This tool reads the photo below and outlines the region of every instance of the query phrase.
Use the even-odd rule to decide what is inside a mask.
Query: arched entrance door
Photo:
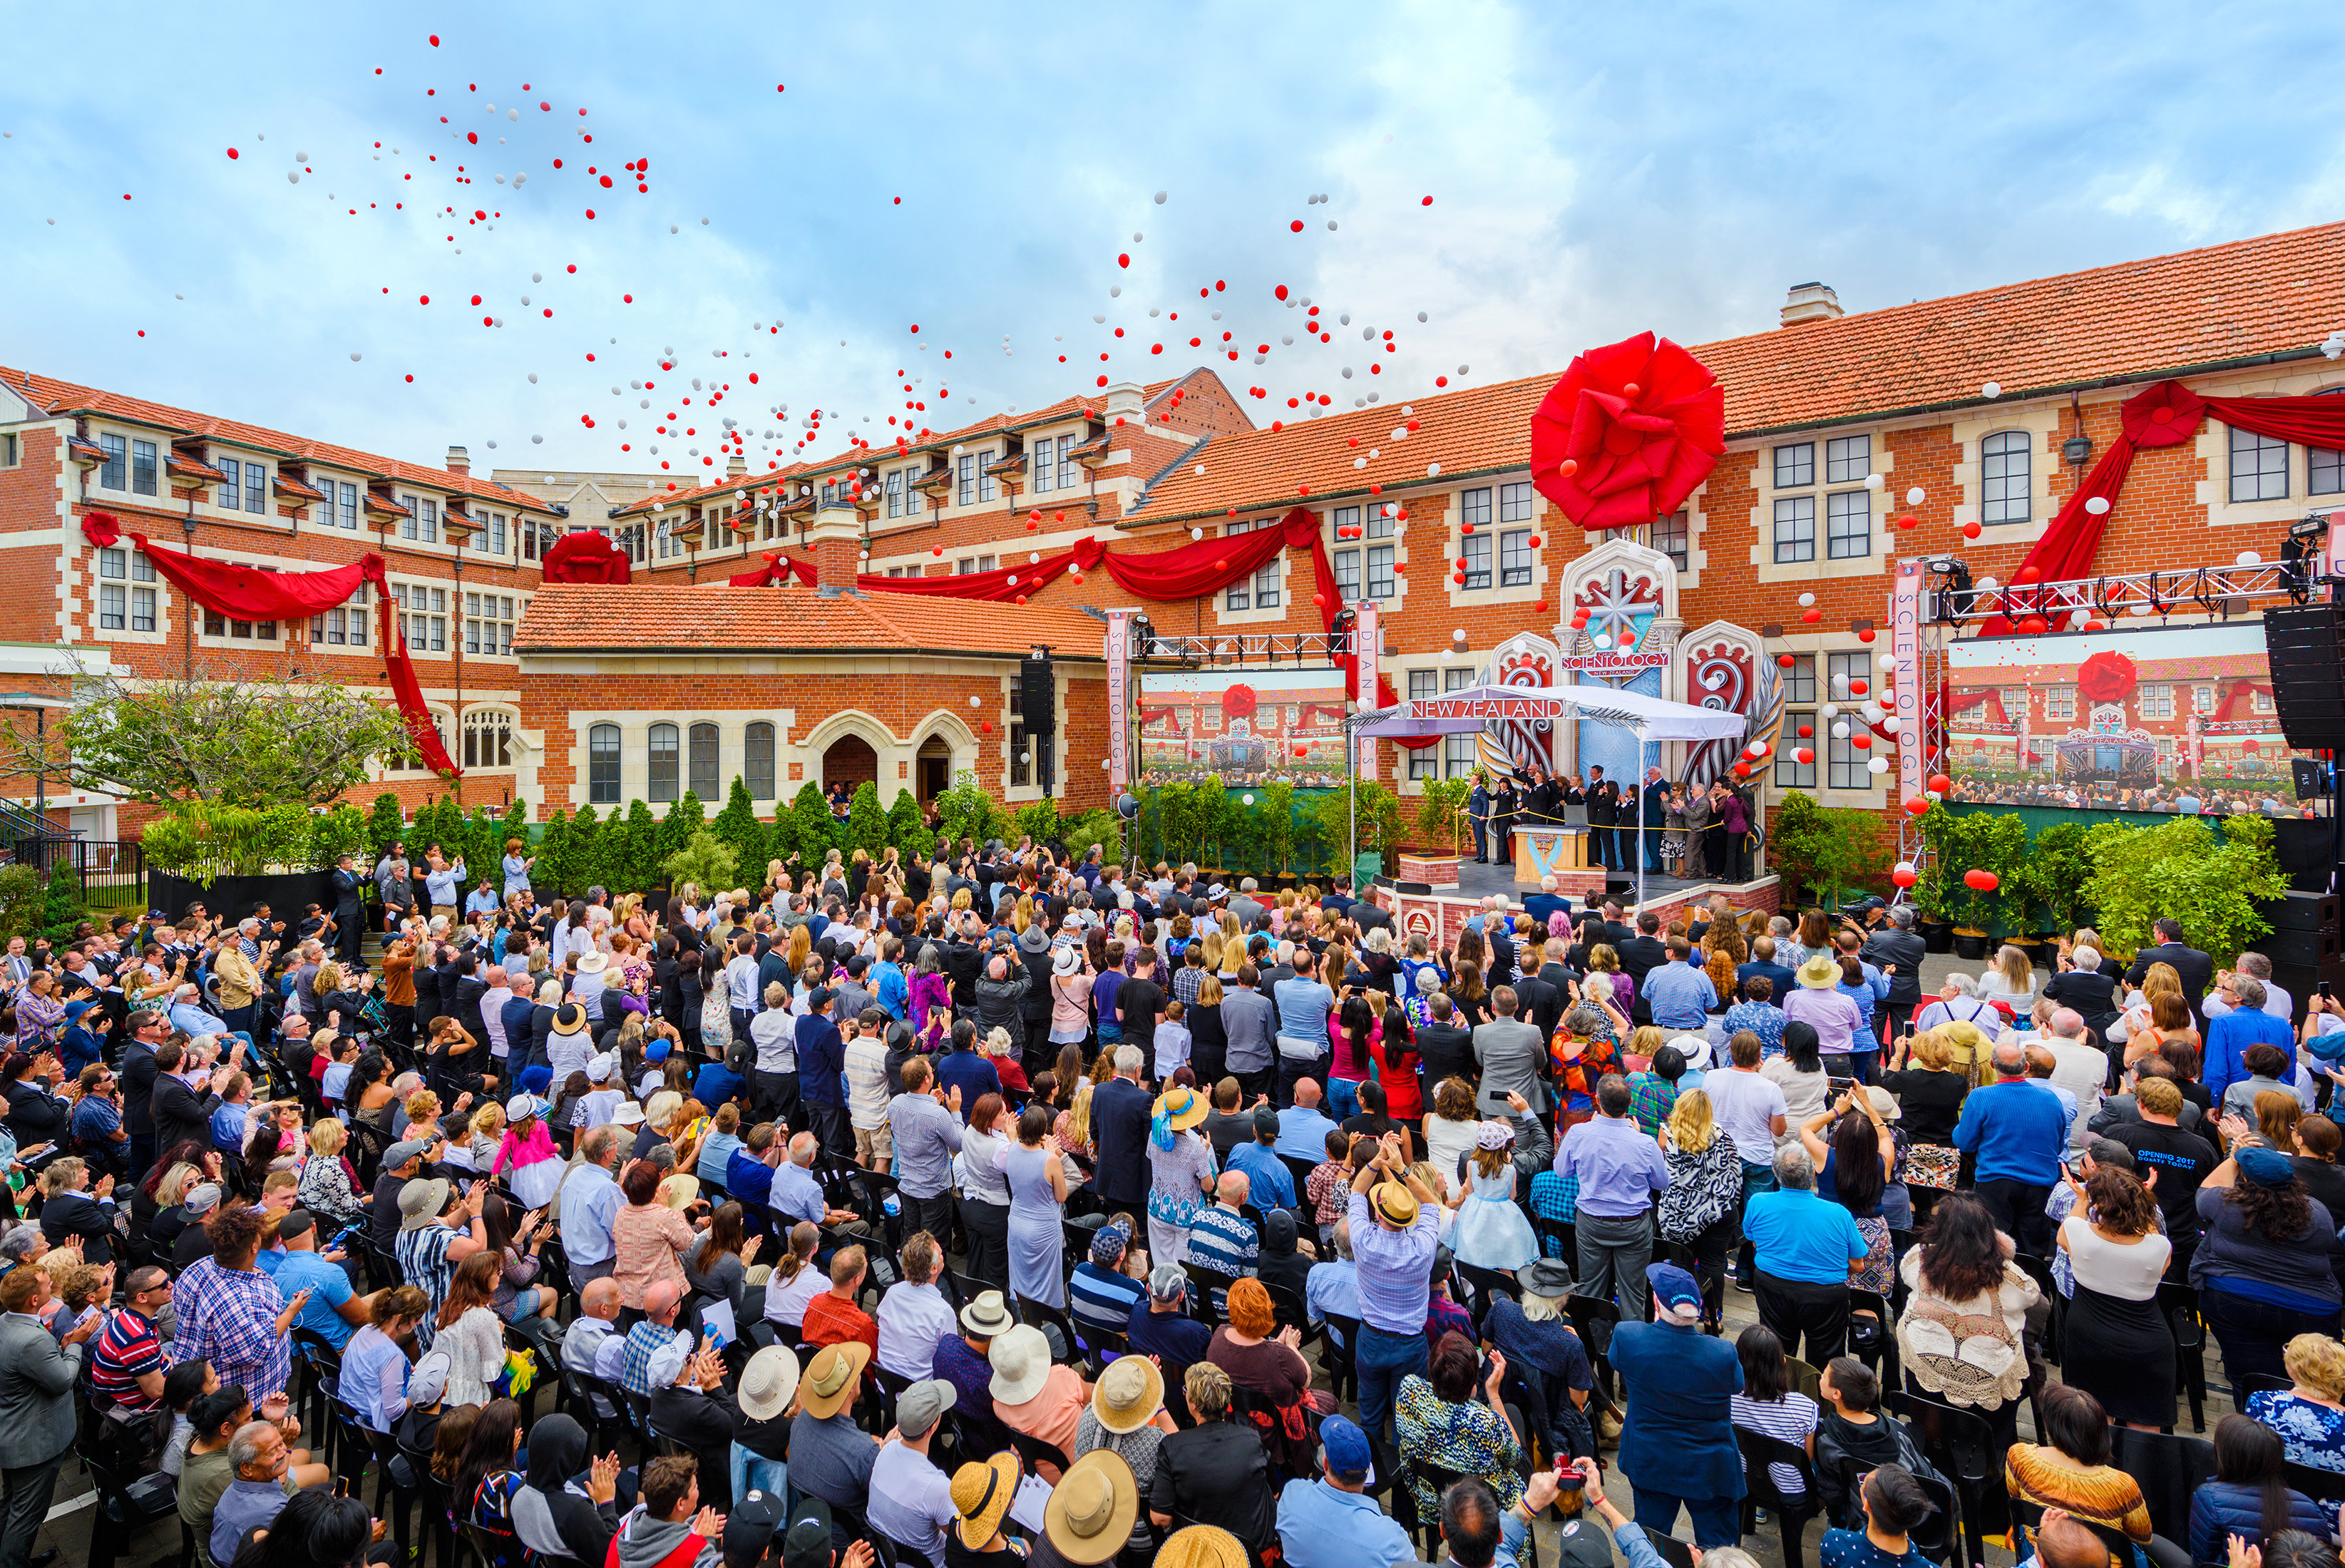
[[[951,757],[949,745],[941,736],[931,735],[920,746],[916,759],[917,798],[923,806],[951,788]]]
[[[827,794],[837,785],[843,783],[849,790],[865,782],[878,783],[878,760],[874,748],[860,737],[849,734],[842,737],[828,747],[824,753],[821,766],[823,789]],[[881,803],[883,809],[888,802],[883,798]]]

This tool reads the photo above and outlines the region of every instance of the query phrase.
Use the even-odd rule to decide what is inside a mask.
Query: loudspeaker
[[[2340,663],[2340,648],[2345,648],[2345,626],[2340,626],[2340,606],[2330,603],[2267,609],[2264,614],[2264,632],[2279,722],[2290,746],[2303,749],[2345,749],[2345,663]]]
[[[2274,927],[2275,931],[2335,929],[2338,925],[2340,903],[2335,896],[2316,892],[2291,892],[2282,898],[2260,905],[2258,910]]]
[[[2297,758],[2289,759],[2296,799],[2300,801],[2324,798],[2330,793],[2327,766],[2318,759]]]
[[[1020,664],[1021,721],[1030,736],[1049,736],[1055,732],[1054,697],[1055,694],[1053,661],[1029,657]]]

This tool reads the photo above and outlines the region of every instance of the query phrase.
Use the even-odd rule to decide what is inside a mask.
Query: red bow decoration
[[[2133,662],[2124,655],[2111,651],[2104,651],[2089,656],[2077,668],[2077,687],[2090,704],[2121,703],[2135,691],[2137,682],[2137,671]]]
[[[1645,525],[1675,510],[1711,473],[1724,447],[1724,393],[1711,372],[1679,345],[1649,332],[1578,355],[1542,401],[1531,420],[1532,472],[1537,488],[1588,532]]]
[[[118,518],[110,513],[101,512],[91,512],[85,514],[81,523],[81,530],[89,542],[100,548],[111,548],[119,542],[121,532]]]
[[[563,535],[544,555],[542,565],[543,581],[550,583],[628,584],[632,571],[629,559],[606,535],[588,530]]]
[[[1232,718],[1246,718],[1254,715],[1258,707],[1258,697],[1254,688],[1243,683],[1236,683],[1225,688],[1221,700],[1221,707],[1225,716]]]

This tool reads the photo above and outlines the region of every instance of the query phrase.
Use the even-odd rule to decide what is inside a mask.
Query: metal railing
[[[71,866],[81,884],[85,902],[93,910],[116,908],[147,908],[147,876],[142,846],[136,840],[89,840],[51,831],[31,836],[21,836],[15,824],[0,817],[5,834],[0,834],[0,850],[9,862],[32,867],[46,877],[60,864]]]
[[[2141,617],[2201,614],[2222,617],[2238,616],[2271,604],[2306,603],[2316,584],[2312,561],[2280,561],[2248,565],[2125,574],[2065,581],[1978,587],[1932,586],[1932,618],[1941,625],[1969,626],[2001,618],[2015,625],[2034,616],[2049,622],[2066,615],[2079,614],[2114,623],[2121,616]]]
[[[1204,667],[1286,663],[1296,666],[1328,667],[1351,652],[1351,636],[1348,631],[1331,633],[1225,633],[1183,636],[1152,633],[1135,638],[1135,658],[1187,663]]]

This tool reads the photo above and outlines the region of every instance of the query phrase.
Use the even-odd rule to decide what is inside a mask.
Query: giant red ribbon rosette
[[[2135,692],[2138,679],[2137,667],[2127,657],[2113,651],[2102,651],[2090,656],[2078,666],[2076,680],[2078,690],[2089,704],[2122,703]]]
[[[544,582],[627,585],[631,575],[630,559],[606,535],[592,531],[578,531],[563,535],[544,555],[541,565]]]
[[[1225,717],[1235,719],[1251,718],[1257,710],[1258,696],[1251,686],[1237,682],[1225,688],[1221,698],[1221,707]]]
[[[1533,483],[1568,516],[1589,533],[1644,525],[1675,510],[1711,473],[1725,445],[1723,392],[1711,372],[1679,345],[1650,332],[1578,355],[1531,417]]]

